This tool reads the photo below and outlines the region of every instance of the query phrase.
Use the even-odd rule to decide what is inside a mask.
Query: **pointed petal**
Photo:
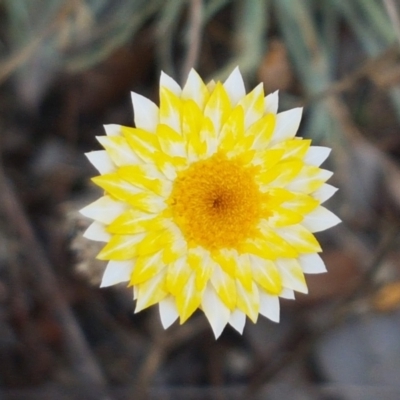
[[[110,158],[116,166],[121,166],[142,163],[141,159],[133,152],[126,139],[122,136],[98,136],[96,138],[105,149]]]
[[[168,296],[159,302],[159,310],[161,322],[165,330],[169,327],[176,321],[179,316],[176,306],[174,298],[172,296]]]
[[[151,279],[161,271],[165,266],[161,259],[162,252],[160,251],[148,256],[141,256],[136,259],[135,266],[130,279],[130,286],[139,285]]]
[[[193,100],[198,106],[202,111],[209,96],[209,93],[203,81],[195,70],[191,69],[189,73],[187,81],[182,91],[181,98],[185,100]]]
[[[259,291],[257,285],[253,282],[251,290],[247,290],[240,282],[241,281],[236,280],[237,294],[237,308],[243,312],[255,323],[257,322],[259,311],[260,304]]]
[[[246,314],[241,311],[237,309],[235,309],[231,314],[229,321],[229,323],[235,330],[241,334],[242,334],[245,326],[246,320]]]
[[[180,318],[180,324],[183,324],[194,312],[200,306],[203,294],[203,292],[196,289],[196,283],[195,274],[192,274],[181,292],[177,294],[176,299],[176,303]]]
[[[113,235],[110,240],[97,256],[97,259],[104,260],[109,260],[124,261],[129,260],[136,257],[137,250],[137,246],[144,238],[145,234],[141,233],[136,235]]]
[[[85,216],[105,224],[110,224],[111,222],[125,211],[127,210],[128,206],[121,202],[113,200],[110,196],[104,196],[80,210],[80,213]]]
[[[308,290],[307,286],[303,272],[299,263],[296,259],[282,259],[276,259],[276,264],[281,274],[283,286],[290,289],[303,293],[307,294]]]
[[[236,308],[237,298],[235,279],[222,270],[220,266],[216,265],[214,269],[213,275],[211,277],[211,282],[216,292],[222,301],[230,310],[234,310]]]
[[[114,164],[105,150],[101,150],[99,151],[94,151],[86,153],[85,154],[85,155],[94,167],[102,174],[108,173],[115,172],[116,168],[115,164]]]
[[[302,269],[304,273],[314,274],[323,273],[327,271],[326,267],[321,257],[316,253],[312,253],[314,254],[303,254],[298,257],[298,260]]]
[[[245,97],[246,93],[244,84],[242,76],[238,67],[236,67],[232,72],[223,85],[230,99],[231,103],[233,107],[243,98]]]
[[[167,297],[168,294],[165,290],[165,271],[161,271],[157,275],[143,283],[137,286],[138,290],[136,303],[135,312],[136,313],[157,303],[158,303]]]
[[[105,225],[99,222],[95,221],[87,228],[88,229],[84,232],[83,237],[94,241],[107,242],[110,240],[111,236],[105,229]]]
[[[181,99],[176,95],[168,89],[161,87],[160,90],[160,118],[159,123],[169,126],[173,130],[178,134],[182,133],[181,132],[181,123],[182,103]]]
[[[276,119],[276,125],[275,129],[274,134],[271,141],[271,145],[278,143],[285,140],[293,138],[296,134],[299,127],[302,115],[302,108],[295,108],[290,110],[282,112],[277,114]]]
[[[293,290],[288,288],[283,288],[279,296],[280,297],[284,299],[294,300],[295,299],[295,295]]]
[[[304,227],[299,224],[286,227],[278,228],[276,230],[277,234],[279,235],[288,243],[299,253],[312,253],[321,252],[322,250],[318,242],[313,234]]]
[[[251,262],[254,281],[266,291],[272,294],[278,295],[282,290],[282,280],[278,269],[274,263],[270,260],[264,259],[260,257],[252,255],[248,255]]]
[[[279,96],[279,92],[278,90],[270,94],[265,97],[265,106],[264,110],[266,114],[267,113],[277,114],[278,108]]]
[[[107,136],[117,136],[121,135],[121,126],[116,124],[107,124],[103,126]]]
[[[329,184],[324,184],[310,195],[321,203],[325,202],[327,200],[331,197],[336,193],[338,189],[335,187]]]
[[[136,128],[138,128],[154,133],[156,129],[157,125],[159,121],[159,110],[157,106],[151,101],[145,97],[134,92],[131,92],[131,97],[134,110],[134,119]]]
[[[280,297],[268,294],[262,290],[260,290],[260,313],[272,321],[279,323],[280,319],[280,307],[279,298]]]
[[[293,181],[286,185],[286,189],[293,191],[298,192],[309,194],[315,191],[323,185],[333,174],[331,171],[325,170],[314,166],[304,165],[300,172],[298,174],[293,180]]]
[[[172,295],[177,296],[183,289],[192,273],[186,262],[186,257],[183,257],[173,262],[168,265],[167,277],[166,286],[167,284],[167,289]]]
[[[263,84],[261,83],[257,86],[248,94],[242,99],[240,100],[239,105],[243,106],[245,117],[245,129],[247,129],[254,123],[258,120],[262,118],[264,114],[264,95]]]
[[[331,151],[331,149],[327,147],[317,146],[311,146],[308,150],[303,160],[305,164],[317,166],[320,166],[328,157]]]
[[[106,287],[110,286],[124,282],[128,282],[130,278],[131,273],[134,267],[134,260],[120,261],[116,261],[112,260],[109,261],[105,270],[103,274],[102,281],[100,287]]]
[[[336,215],[324,207],[320,206],[305,216],[301,224],[307,229],[311,232],[319,232],[330,228],[340,223],[342,221]]]
[[[230,316],[230,311],[223,302],[222,302],[212,286],[209,284],[205,289],[202,300],[201,305],[204,312],[211,326],[214,333],[216,339],[220,336],[222,332],[229,320]]]
[[[218,81],[214,90],[211,94],[209,99],[205,107],[204,112],[205,117],[209,119],[212,123],[215,132],[218,134],[222,126],[225,122],[231,110],[231,106],[229,97],[221,83]]]
[[[177,96],[180,96],[182,91],[181,88],[177,82],[171,77],[165,73],[161,71],[160,84],[160,89],[164,87],[165,88],[166,88]]]

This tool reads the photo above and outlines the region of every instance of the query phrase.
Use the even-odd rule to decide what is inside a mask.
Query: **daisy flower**
[[[212,82],[206,85],[195,71],[191,71],[183,88],[165,73],[161,74],[159,107],[143,96],[132,92],[135,121],[135,128],[116,125],[105,125],[106,136],[97,137],[104,150],[87,153],[87,157],[101,174],[92,180],[105,191],[103,197],[81,210],[82,214],[94,220],[83,236],[90,239],[107,243],[97,257],[108,262],[102,281],[103,287],[125,282],[133,288],[137,312],[158,303],[162,323],[165,329],[179,318],[181,325],[198,309],[203,310],[217,338],[228,323],[242,334],[247,317],[255,323],[260,313],[275,322],[279,322],[279,298],[294,299],[294,292],[308,293],[304,273],[319,273],[327,271],[319,255],[321,248],[314,234],[337,224],[340,220],[322,205],[337,189],[325,183],[333,173],[319,167],[329,154],[330,149],[311,145],[311,140],[295,137],[303,110],[297,108],[277,114],[278,92],[265,96],[262,83],[247,94],[238,67],[224,83]]]

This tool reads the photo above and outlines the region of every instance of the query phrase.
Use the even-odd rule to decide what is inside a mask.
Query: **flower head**
[[[205,313],[217,338],[228,323],[242,333],[247,315],[255,323],[260,313],[274,321],[279,321],[279,298],[294,298],[294,291],[306,293],[308,288],[303,274],[325,272],[325,266],[318,254],[321,248],[313,233],[337,224],[340,219],[320,205],[337,190],[326,182],[333,173],[319,167],[329,154],[329,148],[312,146],[310,141],[295,136],[300,122],[302,110],[298,108],[277,114],[278,92],[264,97],[262,83],[247,95],[241,75],[237,67],[225,82],[205,84],[195,71],[191,71],[183,89],[168,75],[161,73],[159,107],[139,94],[132,93],[136,128],[113,125],[105,126],[107,135],[97,138],[105,150],[91,152],[86,155],[100,173],[93,181],[105,191],[104,196],[82,210],[82,214],[95,220],[85,233],[86,238],[107,243],[98,255],[99,259],[108,261],[102,281],[102,287],[128,281],[133,288],[137,312],[158,302],[162,324],[166,328],[179,318],[182,324],[199,308]]]

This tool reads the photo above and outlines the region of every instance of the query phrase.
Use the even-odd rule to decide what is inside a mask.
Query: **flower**
[[[279,322],[279,297],[293,299],[295,291],[308,293],[304,273],[319,273],[327,271],[319,254],[321,248],[313,233],[335,226],[340,220],[320,204],[334,194],[337,188],[325,183],[333,173],[319,167],[329,154],[331,149],[311,145],[311,140],[295,137],[301,118],[302,110],[297,108],[277,114],[278,92],[264,96],[262,83],[246,95],[241,73],[237,67],[224,83],[214,81],[206,86],[195,70],[191,71],[183,89],[170,77],[162,72],[160,83],[160,107],[139,94],[132,93],[136,128],[106,124],[106,135],[97,138],[105,150],[90,152],[87,157],[100,173],[93,181],[104,190],[104,196],[83,209],[80,213],[94,220],[85,233],[85,237],[107,243],[98,255],[99,259],[108,261],[102,281],[102,287],[128,281],[133,288],[137,312],[158,303],[163,327],[168,328],[178,317],[183,324],[198,308],[203,310],[217,338],[228,323],[242,334],[247,316],[255,323],[260,313],[273,321]]]

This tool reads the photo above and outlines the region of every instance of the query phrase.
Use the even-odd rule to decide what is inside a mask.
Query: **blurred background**
[[[400,24],[400,2],[394,0],[0,0],[0,400],[39,399],[192,399],[345,400],[400,399]],[[191,67],[195,67],[204,79],[225,79],[234,66],[239,65],[249,90],[261,80],[267,93],[280,89],[280,111],[302,105],[306,111],[299,134],[334,149],[326,167],[336,172],[330,182],[341,189],[328,204],[343,220],[343,224],[317,236],[323,245],[328,274],[307,277],[311,294],[282,302],[281,324],[275,324],[261,317],[256,325],[248,322],[242,337],[229,327],[216,342],[202,313],[197,313],[182,328],[176,324],[165,332],[161,327],[156,306],[135,316],[131,290],[122,286],[104,289],[97,288],[104,264],[93,259],[99,247],[81,236],[89,222],[76,212],[99,195],[88,180],[96,173],[82,153],[100,148],[94,137],[103,134],[102,124],[134,124],[129,91],[133,90],[158,102],[158,79],[162,69],[183,84]]]

